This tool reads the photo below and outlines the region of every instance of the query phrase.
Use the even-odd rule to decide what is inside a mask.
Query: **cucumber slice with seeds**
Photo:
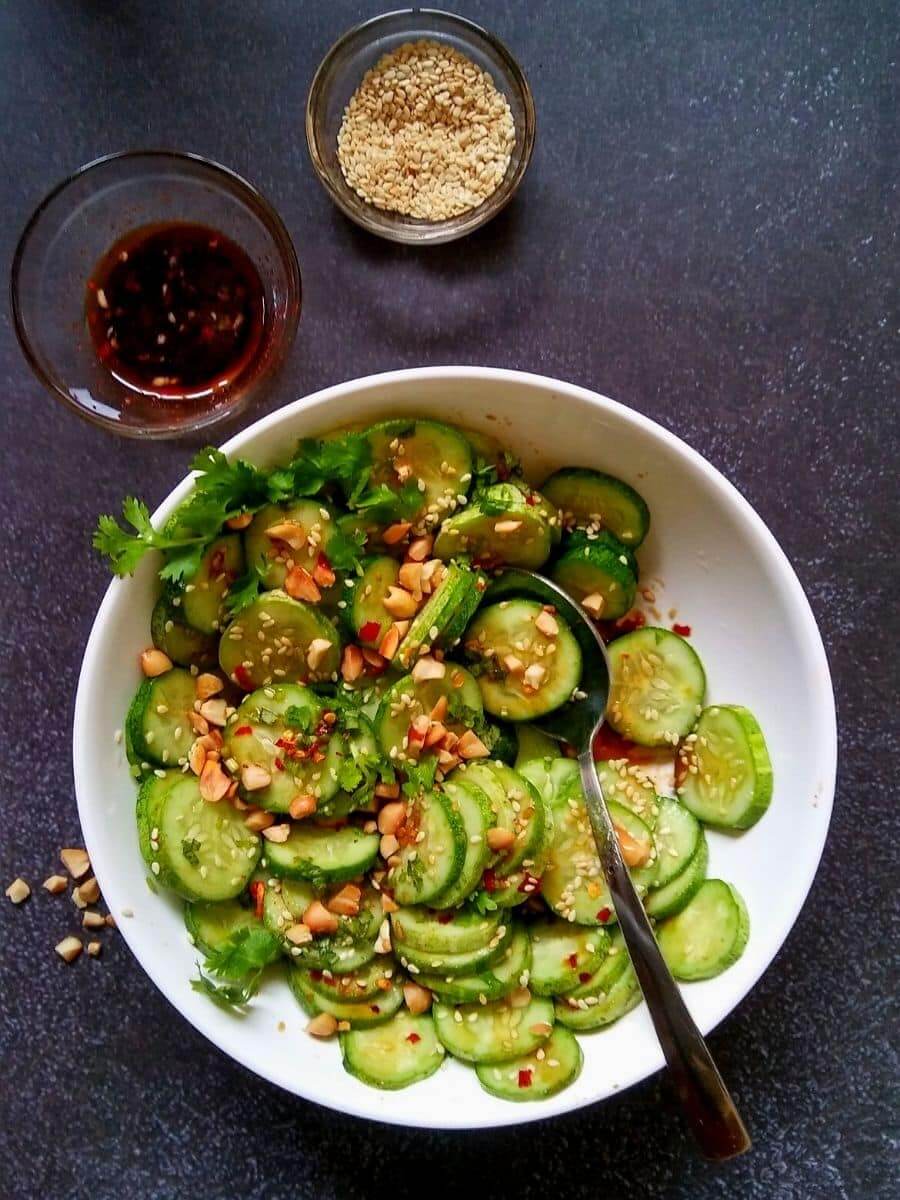
[[[391,956],[379,955],[365,965],[347,973],[336,974],[329,970],[310,969],[308,973],[309,988],[317,996],[333,1002],[359,1002],[377,998],[387,990],[387,986],[397,973],[396,963]]]
[[[261,851],[261,839],[244,826],[243,815],[226,803],[208,804],[201,798],[197,777],[171,771],[162,780],[155,776],[143,785],[138,801],[139,840],[142,852],[156,881],[188,900],[214,901],[231,899],[242,892],[253,873]]]
[[[461,953],[483,948],[491,940],[501,923],[502,914],[498,912],[481,913],[473,907],[441,912],[419,907],[407,907],[391,915],[391,926],[396,938],[410,947],[436,954],[447,953]]]
[[[407,482],[418,483],[422,496],[421,506],[410,518],[416,528],[426,529],[435,528],[444,517],[455,511],[459,504],[458,497],[466,495],[471,484],[473,464],[470,446],[464,437],[452,427],[430,420],[410,420],[399,419],[383,422],[368,429],[365,434],[372,452],[373,462],[370,480],[372,485],[386,484],[390,489],[399,491]]]
[[[445,728],[459,735],[470,725],[453,717],[454,710],[476,719],[483,715],[481,692],[473,676],[465,668],[447,662],[444,677],[437,679],[430,679],[418,682],[410,675],[404,676],[385,693],[380,703],[375,721],[375,729],[384,754],[399,764],[409,760],[406,743],[412,723],[419,716],[429,714],[443,697],[448,702],[448,714],[441,719]],[[416,759],[420,760],[433,755],[433,751],[425,749]]]
[[[268,868],[273,875],[309,882],[318,887],[331,883],[343,882],[360,876],[373,865],[378,851],[379,839],[377,834],[368,834],[351,825],[336,829],[315,826],[305,822],[293,824],[286,840],[280,843],[267,842],[266,853]]]
[[[386,881],[399,905],[426,904],[451,886],[459,876],[465,862],[467,843],[463,822],[446,795],[434,789],[407,802],[407,814],[402,828],[406,839],[397,852],[397,862],[388,872]]]
[[[598,777],[605,800],[614,801],[636,814],[644,823],[653,828],[657,819],[660,799],[652,782],[640,766],[630,764],[624,759],[609,761],[599,761],[595,764]]]
[[[482,972],[503,957],[513,938],[514,928],[511,922],[507,921],[500,925],[486,944],[468,951],[456,953],[433,953],[409,946],[396,937],[393,938],[394,951],[403,966],[415,975],[422,973],[446,977],[467,976]]]
[[[770,804],[773,788],[772,768],[763,734],[754,716],[745,707],[720,705],[704,709],[695,728],[679,749],[679,780],[677,792],[683,804],[699,819],[708,824],[730,829],[747,829],[758,821]]]
[[[669,797],[658,797],[658,816],[653,832],[657,850],[658,870],[651,886],[655,890],[667,886],[685,870],[697,852],[702,834],[701,826],[690,811]]]
[[[320,499],[301,499],[285,505],[269,505],[259,510],[245,533],[246,558],[249,566],[264,565],[263,585],[270,590],[283,588],[289,569],[295,565],[312,574],[323,553],[327,560],[328,546],[337,529],[335,512],[331,505]],[[283,526],[283,537],[271,537],[269,531]]]
[[[383,638],[393,624],[394,618],[384,607],[383,601],[387,597],[389,588],[397,584],[400,566],[396,559],[384,555],[370,557],[364,561],[362,574],[352,581],[352,587],[349,591],[349,619],[356,641],[361,645],[377,648]]]
[[[615,640],[609,646],[611,685],[607,711],[610,723],[617,732],[641,745],[654,746],[669,743],[674,745],[692,729],[699,715],[706,687],[705,674],[700,659],[687,641],[673,632],[661,628],[644,627]]]
[[[518,770],[530,762],[547,758],[560,758],[562,754],[559,742],[545,734],[540,729],[520,722],[515,728],[518,746],[516,758],[512,765]]]
[[[487,760],[482,764],[485,771],[491,772],[504,792],[508,806],[512,811],[512,831],[516,838],[511,848],[496,857],[495,874],[501,879],[512,874],[520,867],[540,856],[545,846],[547,827],[547,814],[545,805],[537,790],[526,777],[505,764]]]
[[[629,611],[634,603],[637,586],[637,575],[623,546],[608,534],[606,539],[573,541],[554,565],[550,577],[579,602],[588,596],[603,598],[599,611],[592,610],[592,615],[599,615],[606,619],[617,619]]]
[[[352,1029],[364,1029],[380,1025],[390,1020],[403,1005],[403,990],[397,983],[391,982],[388,989],[369,999],[352,1001],[328,997],[313,989],[308,972],[302,968],[294,967],[289,974],[289,984],[296,999],[307,1014],[329,1013],[339,1021],[348,1021]]]
[[[552,1032],[546,1042],[536,1051],[499,1065],[476,1064],[475,1072],[484,1090],[502,1099],[516,1102],[546,1099],[565,1089],[580,1075],[583,1064],[583,1053],[577,1040],[568,1029],[556,1027]]]
[[[207,956],[242,928],[261,928],[262,922],[256,915],[253,907],[236,899],[216,902],[186,902],[184,910],[185,924],[193,945]]]
[[[451,1006],[438,1001],[433,1006],[433,1017],[437,1036],[449,1052],[459,1059],[474,1063],[506,1062],[534,1051],[545,1042],[551,1033],[554,1020],[552,1000],[534,996],[520,1008],[512,1003],[514,996],[486,1003]]]
[[[648,915],[655,919],[662,919],[681,911],[697,892],[705,879],[708,865],[708,845],[705,835],[701,829],[698,845],[694,855],[685,867],[674,879],[650,892],[645,901],[645,908]]]
[[[204,667],[217,663],[217,639],[213,636],[203,634],[186,623],[182,615],[181,604],[175,606],[172,596],[164,593],[156,602],[151,615],[151,638],[154,645],[161,650],[176,664],[183,667],[197,666]]]
[[[375,943],[383,915],[379,896],[372,887],[364,887],[359,912],[356,917],[338,916],[338,931],[296,946],[285,934],[292,925],[301,923],[306,910],[316,897],[316,891],[309,883],[281,878],[273,884],[267,881],[264,895],[263,920],[266,927],[282,939],[282,948],[295,964],[312,969],[328,970],[336,976],[358,971],[375,958]]]
[[[220,629],[224,615],[223,603],[231,585],[244,571],[244,553],[242,541],[238,534],[221,536],[204,552],[199,568],[181,594],[181,610],[188,625],[204,634],[212,634]]]
[[[477,972],[452,976],[445,973],[415,974],[416,982],[427,988],[447,1003],[479,1003],[504,997],[520,986],[527,986],[532,958],[531,942],[526,928],[520,925],[514,928],[512,935],[501,955]]]
[[[576,999],[573,994],[555,999],[555,1016],[557,1021],[566,1028],[579,1032],[587,1032],[608,1026],[639,1005],[643,997],[636,974],[623,951],[626,966],[609,985],[608,990],[594,992]]]
[[[535,995],[552,996],[569,990],[584,982],[586,977],[593,974],[607,957],[610,943],[608,935],[602,930],[578,926],[552,918],[545,918],[534,923],[530,928],[532,943],[532,961],[529,987]]]
[[[492,569],[503,565],[537,569],[548,559],[559,531],[558,519],[544,503],[529,503],[519,488],[510,483],[499,483],[489,487],[475,497],[465,510],[444,521],[434,545],[434,554],[445,561],[467,555],[480,566]]]
[[[484,791],[472,782],[449,779],[442,784],[445,793],[462,821],[466,843],[465,859],[459,875],[453,883],[432,898],[431,904],[436,908],[450,909],[464,902],[477,888],[492,855],[486,839],[488,829],[493,823],[490,803]]]
[[[744,901],[733,886],[719,879],[709,879],[704,882],[681,912],[661,923],[656,932],[660,948],[674,977],[683,981],[700,980],[714,977],[736,962],[746,947],[750,930],[749,917]]]
[[[393,661],[403,669],[410,670],[420,655],[434,648],[450,648],[461,636],[479,604],[485,585],[484,576],[464,566],[451,563],[446,569],[439,585],[413,620],[407,633],[401,642]]]
[[[645,539],[650,523],[650,513],[645,501],[633,487],[616,477],[587,468],[564,468],[554,473],[544,484],[541,490],[550,502],[561,510],[563,525],[596,531],[607,529],[626,545],[636,547]]]
[[[353,1030],[339,1035],[344,1068],[351,1075],[370,1086],[386,1090],[397,1090],[424,1079],[433,1074],[444,1061],[444,1049],[438,1040],[431,1017],[427,1015],[415,1016],[402,1009],[388,1023],[364,1030]]]
[[[223,632],[219,649],[219,661],[225,674],[246,692],[276,683],[322,681],[336,678],[341,656],[341,639],[333,623],[313,606],[293,599],[283,592],[273,591],[262,595],[245,608]],[[314,642],[321,643],[315,649],[324,651],[310,662],[310,648]]]
[[[538,601],[515,599],[490,605],[478,613],[466,632],[464,643],[466,654],[479,663],[478,682],[486,712],[510,721],[534,720],[564,705],[581,683],[582,655],[576,639],[561,617],[555,615],[546,627],[557,631],[547,634],[538,625],[549,616]]]
[[[135,755],[152,763],[172,767],[185,760],[195,737],[188,714],[193,712],[196,693],[194,677],[186,669],[174,668],[162,675],[144,680],[133,699],[126,717],[126,728],[130,744]]]

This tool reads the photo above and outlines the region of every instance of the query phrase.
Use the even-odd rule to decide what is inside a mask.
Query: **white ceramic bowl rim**
[[[645,416],[584,388],[533,374],[494,368],[443,366],[382,373],[338,384],[300,399],[264,417],[228,441],[222,449],[229,454],[243,451],[266,431],[327,405],[332,400],[390,386],[441,382],[498,383],[526,389],[540,389],[593,405],[665,446],[718,492],[723,505],[737,511],[747,534],[773,566],[803,629],[805,648],[820,684],[810,702],[820,736],[815,805],[818,811],[814,835],[797,864],[795,895],[800,902],[785,908],[777,927],[769,928],[766,951],[738,991],[724,987],[714,1006],[707,1005],[699,1022],[705,1034],[734,1009],[767,968],[795,923],[812,883],[823,849],[834,796],[837,744],[833,691],[824,648],[809,603],[787,558],[765,524],[739,492],[713,466],[681,440]],[[472,1128],[517,1124],[567,1112],[606,1097],[610,1090],[585,1096],[566,1091],[543,1103],[516,1105],[499,1101],[483,1115],[456,1111],[435,1113],[426,1105],[394,1115],[390,1098],[403,1093],[382,1093],[360,1086],[350,1097],[336,1101],[315,1071],[305,1076],[287,1067],[263,1071],[243,1042],[237,1018],[231,1037],[216,1027],[219,1010],[210,1004],[185,1012],[185,981],[167,974],[140,924],[121,917],[128,900],[102,853],[94,853],[102,842],[101,827],[104,819],[95,792],[88,733],[92,726],[91,693],[96,688],[108,618],[130,580],[113,580],[102,600],[85,651],[76,699],[73,736],[74,778],[82,830],[106,903],[117,918],[117,926],[139,963],[166,997],[198,1030],[248,1068],[298,1095],[352,1115],[393,1123],[439,1128]],[[656,1045],[632,1072],[619,1072],[615,1092],[631,1086],[665,1065]],[[154,513],[154,524],[164,520],[191,489],[190,476],[179,484]],[[334,1046],[333,1071],[342,1072]]]

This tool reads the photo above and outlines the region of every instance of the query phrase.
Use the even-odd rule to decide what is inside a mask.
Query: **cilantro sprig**
[[[222,1007],[237,1007],[246,1005],[258,990],[261,976],[266,966],[275,961],[280,956],[280,945],[278,937],[267,929],[247,926],[235,931],[206,957],[203,970],[198,968],[198,978],[192,981],[192,988],[206,995]]]

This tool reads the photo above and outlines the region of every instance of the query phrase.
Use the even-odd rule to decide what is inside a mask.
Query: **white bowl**
[[[831,682],[823,645],[808,602],[788,561],[760,518],[725,478],[679,439],[641,415],[590,391],[546,378],[504,370],[447,367],[401,371],[344,383],[302,399],[260,420],[226,444],[224,450],[264,464],[288,457],[298,437],[390,414],[434,416],[496,434],[523,457],[529,478],[539,481],[549,469],[566,464],[591,465],[621,475],[639,488],[652,510],[652,530],[640,553],[643,581],[652,583],[664,621],[671,606],[693,628],[693,641],[707,668],[710,699],[745,704],[755,712],[766,735],[774,766],[775,790],[770,810],[755,828],[737,837],[710,833],[710,873],[737,884],[752,917],[749,945],[740,961],[715,980],[684,986],[685,999],[703,1032],[724,1019],[757,981],[785,940],[803,905],[823,850],[833,798],[836,763],[836,723]],[[74,770],[80,818],[94,869],[117,926],[146,972],[181,1014],[233,1059],[291,1092],[343,1112],[409,1126],[468,1128],[509,1125],[546,1117],[596,1102],[652,1074],[664,1064],[644,1005],[607,1030],[580,1037],[585,1055],[584,1073],[572,1087],[546,1102],[512,1105],[484,1093],[471,1070],[451,1061],[427,1081],[397,1093],[373,1091],[343,1072],[337,1045],[315,1041],[303,1033],[304,1018],[281,980],[263,988],[246,1017],[225,1013],[190,988],[196,957],[186,938],[179,900],[149,890],[133,819],[135,788],[115,735],[139,680],[138,653],[147,644],[158,563],[146,560],[131,579],[113,582],[102,602],[85,652],[74,717]],[[162,521],[190,491],[186,478],[154,514]]]

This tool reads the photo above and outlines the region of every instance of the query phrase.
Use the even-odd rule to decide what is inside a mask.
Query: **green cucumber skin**
[[[205,552],[198,571],[181,593],[181,610],[188,625],[202,634],[213,635],[219,630],[224,612],[223,604],[231,583],[244,572],[245,563],[242,538],[237,534],[227,534],[218,538]],[[213,566],[218,558],[218,575],[212,576]]]
[[[453,427],[433,420],[413,418],[409,420],[391,419],[369,427],[364,434],[372,451],[373,461],[371,481],[375,485],[383,483],[395,489],[398,485],[394,462],[395,455],[402,451],[403,462],[411,468],[411,479],[422,479],[425,484],[421,506],[411,518],[415,528],[423,530],[435,528],[443,516],[454,512],[458,506],[457,496],[467,494],[471,485],[473,466],[471,449],[466,439]],[[447,462],[448,470],[441,473],[439,464]],[[395,438],[400,445],[391,448]]]
[[[185,925],[194,946],[208,956],[240,928],[261,928],[262,922],[256,916],[252,907],[240,904],[238,900],[207,902],[186,901],[184,908]],[[217,928],[215,923],[218,917],[223,927]]]
[[[609,987],[609,991],[596,997],[597,1003],[584,1008],[571,1006],[565,998],[557,998],[554,1004],[555,1018],[562,1026],[574,1031],[588,1032],[606,1027],[619,1019],[638,1006],[643,998],[638,980],[629,962],[625,969]]]
[[[705,879],[709,856],[708,845],[705,835],[701,830],[698,846],[694,856],[681,872],[670,882],[649,893],[645,900],[645,909],[651,918],[661,920],[680,912],[690,901]]]
[[[413,968],[412,974],[421,973],[444,976],[471,975],[480,973],[503,956],[513,938],[515,928],[512,922],[508,920],[499,926],[493,937],[485,946],[460,954],[439,953],[433,954],[410,946],[394,937],[394,951],[404,968]]]
[[[559,742],[545,734],[541,730],[526,723],[520,723],[514,727],[518,745],[516,757],[512,765],[518,770],[531,761],[547,758],[558,758],[562,756]]]
[[[747,945],[750,931],[749,915],[743,899],[733,886],[719,879],[706,879],[680,912],[661,923],[656,932],[661,951],[674,977],[685,982],[709,979],[719,975],[739,959]],[[728,924],[723,928],[720,918],[724,912]]]
[[[538,569],[546,562],[559,535],[559,525],[550,525],[552,508],[543,504],[529,504],[521,489],[509,482],[492,485],[474,497],[466,509],[444,521],[434,545],[434,554],[446,562],[467,554],[478,563]],[[496,525],[506,519],[522,522],[519,529],[509,533],[496,533]]]
[[[535,1026],[545,1023],[552,1029],[554,1018],[553,1001],[533,996],[525,1008],[512,1009],[507,999],[474,1005],[452,1006],[437,1002],[433,1005],[433,1017],[437,1035],[449,1053],[464,1061],[474,1063],[498,1063],[512,1060],[536,1050],[546,1041],[549,1035],[533,1032]],[[508,1012],[516,1012],[519,1018],[512,1029],[508,1018],[504,1020]],[[466,1019],[473,1013],[478,1015],[473,1023]],[[455,1020],[455,1012],[461,1013],[462,1021]],[[492,1027],[485,1033],[485,1027],[488,1023]],[[509,1035],[503,1038],[501,1030]]]
[[[601,515],[602,525],[628,546],[635,548],[643,542],[650,528],[650,513],[646,502],[634,488],[617,477],[589,468],[573,468],[559,469],[546,480],[541,489],[548,500],[562,511],[564,519],[571,512],[577,525],[586,526],[594,515]]]
[[[217,663],[217,640],[215,636],[203,634],[190,626],[182,619],[181,606],[173,605],[171,595],[163,593],[156,602],[151,615],[151,639],[154,645],[169,657],[176,665],[188,668],[194,666],[201,668],[213,666]]]
[[[608,650],[611,679],[607,718],[615,731],[642,746],[675,745],[694,728],[706,690],[706,679],[701,660],[692,646],[683,638],[668,629],[646,626],[614,640]],[[650,663],[653,672],[648,674],[635,665],[637,661]],[[668,681],[669,687],[663,691],[655,682],[658,677]]]
[[[583,1052],[577,1039],[566,1027],[556,1026],[543,1046],[544,1055],[542,1060],[531,1054],[504,1064],[476,1064],[475,1073],[484,1090],[501,1099],[513,1102],[544,1100],[556,1095],[577,1079],[583,1067]],[[560,1067],[552,1068],[547,1065],[552,1061],[558,1063]],[[525,1076],[519,1075],[522,1071],[529,1073]]]
[[[576,541],[556,560],[550,577],[579,602],[590,594],[599,593],[605,599],[601,615],[604,619],[617,619],[625,615],[634,605],[637,587],[637,572],[630,566],[629,556],[624,546],[614,548],[600,541]]]
[[[195,697],[194,679],[186,669],[175,667],[161,675],[143,680],[130,705],[125,722],[125,728],[130,746],[140,761],[146,760],[164,768],[174,767],[186,757],[195,738],[187,716],[188,709],[192,709]],[[176,711],[162,715],[156,711],[157,703],[166,698],[168,708],[172,690],[178,693],[176,697],[183,705]],[[152,740],[148,741],[148,734],[152,734]]]
[[[362,574],[353,580],[353,588],[348,590],[348,608],[350,625],[356,641],[361,645],[376,648],[393,623],[393,618],[383,606],[382,601],[387,594],[388,588],[397,584],[401,564],[395,559],[386,555],[376,555],[364,560]],[[379,626],[377,634],[363,638],[360,631],[373,621]],[[366,596],[366,587],[373,589],[370,594]]]
[[[449,886],[432,897],[431,907],[445,909],[455,907],[465,901],[478,889],[483,873],[491,860],[491,852],[486,840],[487,832],[492,823],[492,814],[488,797],[476,784],[446,780],[443,786],[452,804],[457,806],[463,827],[466,844],[464,863],[457,879]]]
[[[388,882],[393,889],[396,902],[401,905],[427,904],[451,887],[459,877],[465,864],[467,841],[464,824],[458,812],[454,809],[448,796],[435,790],[417,798],[415,803],[425,808],[426,813],[433,808],[446,826],[446,834],[451,840],[451,846],[442,845],[440,852],[435,847],[434,856],[442,854],[445,865],[443,873],[436,876],[438,861],[417,872],[414,865],[432,854],[428,837],[410,849],[404,847],[399,851],[401,862],[389,871]],[[414,861],[410,857],[413,852],[418,856]]]
[[[501,923],[501,915],[497,913],[480,914],[473,908],[460,909],[450,913],[439,913],[428,907],[402,908],[391,916],[391,924],[398,938],[412,948],[434,954],[449,953],[462,953],[482,949],[493,937]],[[450,916],[448,922],[441,919]]]
[[[307,848],[311,853],[304,857],[291,856],[291,835],[285,843],[268,842],[266,849],[267,865],[272,875],[310,883],[317,887],[325,884],[345,882],[362,875],[372,867],[378,854],[379,839],[377,834],[366,834],[350,826],[335,830],[294,824],[292,834],[302,831],[299,836],[309,840]],[[333,862],[325,866],[319,844],[333,848],[336,843],[344,843],[348,846],[337,846],[350,856],[346,863]]]
[[[222,671],[245,692],[276,683],[301,683],[326,682],[336,679],[341,659],[341,637],[334,623],[313,605],[293,599],[284,592],[273,590],[263,594],[240,612],[223,632],[219,647],[219,660]],[[314,670],[308,664],[308,650],[314,638],[329,642],[329,649]],[[289,653],[281,655],[275,637],[289,638]],[[273,671],[279,662],[284,674],[277,678]],[[268,665],[262,656],[268,650],[271,654]],[[265,635],[261,641],[258,637],[259,631]]]
[[[426,1014],[415,1016],[402,1009],[391,1021],[372,1029],[340,1033],[340,1043],[344,1069],[362,1083],[383,1090],[398,1090],[427,1078],[440,1068],[445,1058],[445,1051],[437,1038],[431,1016]],[[413,1043],[409,1040],[413,1034],[417,1040]]]
[[[531,939],[524,925],[517,925],[503,954],[480,971],[467,975],[448,976],[444,974],[416,974],[416,982],[430,990],[446,1003],[455,1004],[481,1002],[482,996],[486,1000],[501,999],[520,986],[525,986],[528,982],[532,959]]]
[[[654,832],[660,868],[652,884],[652,890],[657,890],[673,882],[686,870],[698,850],[702,833],[700,824],[687,808],[669,797],[658,797],[658,816]],[[680,826],[673,844],[666,845],[664,830],[670,830],[672,821]],[[668,852],[670,847],[676,851],[674,855]]]
[[[288,568],[274,553],[277,544],[265,534],[267,529],[284,522],[294,522],[307,530],[318,524],[322,539],[315,548],[305,545],[300,549],[290,551],[291,560],[311,573],[321,553],[327,557],[328,545],[336,528],[336,518],[332,506],[321,499],[302,498],[290,503],[266,506],[258,511],[244,535],[247,565],[264,567],[264,587],[271,590],[283,588]]]
[[[333,1015],[339,1020],[349,1021],[352,1029],[364,1029],[379,1026],[389,1021],[403,1005],[403,994],[401,988],[394,983],[388,991],[380,992],[377,999],[343,1002],[331,999],[314,990],[304,968],[294,966],[289,973],[289,985],[291,990],[304,1012],[311,1016],[324,1012]]]
[[[532,964],[529,985],[533,994],[552,997],[578,986],[581,973],[593,974],[607,957],[610,943],[609,936],[601,929],[575,925],[555,918],[542,918],[531,927],[532,949]],[[565,956],[561,957],[554,972],[552,964],[541,951],[542,939],[555,936],[578,944],[572,952],[578,961],[572,965]]]
[[[485,584],[484,576],[466,566],[450,563],[437,588],[414,618],[395,655],[394,662],[406,671],[412,668],[423,649],[448,648],[459,639],[479,605]]]
[[[703,766],[695,776],[686,770],[676,791],[682,804],[705,824],[728,830],[745,830],[757,823],[769,808],[773,796],[774,780],[770,757],[762,730],[753,714],[742,705],[716,705],[705,708],[701,713],[693,732],[697,739],[714,736],[713,723],[722,724],[722,718],[733,720],[745,741],[743,770],[752,777],[752,792],[739,808],[734,799],[727,813],[717,808],[704,797]],[[680,750],[680,756],[686,765],[692,754],[702,760],[707,751],[695,742],[690,749],[683,745]]]

